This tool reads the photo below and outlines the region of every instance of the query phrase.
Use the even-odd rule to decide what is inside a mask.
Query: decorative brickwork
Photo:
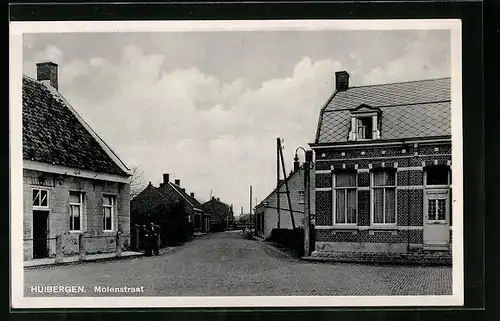
[[[397,185],[400,186],[421,186],[423,183],[423,175],[422,171],[414,170],[411,170],[407,171],[398,171],[397,178]]]
[[[324,173],[320,174],[316,173],[316,177],[315,182],[316,180],[315,186],[318,187],[331,187],[332,185],[332,178],[331,173]]]
[[[409,234],[409,243],[412,244],[422,244],[423,242],[423,230],[410,230],[406,232]]]
[[[446,154],[451,154],[452,149],[451,148],[451,144],[436,144],[434,145],[421,145],[419,148],[419,153],[422,155],[432,155],[441,154],[439,155]]]
[[[372,243],[399,243],[422,244],[423,234],[422,230],[378,230],[370,230],[372,229],[364,230],[346,230],[334,229],[330,230],[324,229],[316,230],[317,242],[329,242]]]
[[[375,147],[359,148],[359,147],[355,149],[351,148],[341,149],[329,151],[325,151],[325,159],[333,159],[337,160],[344,159],[367,158],[374,157],[379,157],[402,156],[406,155],[402,151],[405,147],[400,146],[398,147]],[[408,148],[406,148],[406,153],[408,153]],[[344,153],[344,156],[341,154]]]
[[[434,160],[443,161],[446,165],[446,161],[451,161],[451,155],[437,155],[433,156],[424,156],[412,157],[410,160],[410,166],[422,166],[422,162],[429,162],[429,165],[434,165]]]
[[[409,198],[410,196],[409,204],[410,226],[422,226],[423,224],[423,190],[409,190]]]
[[[392,167],[396,162],[398,168],[402,167],[415,166],[420,166],[423,164],[416,162],[412,165],[410,164],[409,157],[400,158],[388,157],[390,158],[377,159],[373,160],[367,159],[355,159],[335,160],[323,160],[317,161],[315,165],[317,170],[330,170],[332,165],[336,168],[342,168],[343,163],[347,168],[354,168],[356,164],[359,169],[368,169],[370,164],[379,164],[381,165],[383,161],[386,167]],[[411,157],[412,160],[415,157]]]
[[[358,191],[358,225],[361,226],[369,226],[370,224],[370,192],[368,191]]]
[[[409,197],[409,190],[397,190],[397,225],[400,226],[407,226],[408,224],[408,219]]]
[[[366,187],[370,185],[370,176],[368,172],[359,172],[357,178],[358,176],[358,186],[361,187]]]
[[[316,191],[316,225],[332,225],[332,192],[328,191],[323,192],[321,191]]]

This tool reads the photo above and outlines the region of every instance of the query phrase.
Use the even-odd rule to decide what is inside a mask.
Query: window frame
[[[423,185],[425,189],[446,189],[451,188],[451,175],[452,175],[451,171],[451,167],[448,165],[431,165],[423,168],[424,175],[423,180]],[[431,185],[427,185],[428,179],[428,169],[433,167],[440,167],[447,168],[447,184]]]
[[[117,211],[116,206],[117,208],[116,195],[110,194],[103,194],[103,224],[102,229],[103,227],[103,232],[114,232],[115,230],[115,218]],[[111,229],[106,229],[106,217],[105,208],[111,208]],[[109,197],[109,200],[110,198],[112,204],[108,205],[104,204],[104,198]]]
[[[357,227],[358,221],[358,175],[357,171],[338,171],[336,172],[332,172],[332,215],[333,213],[332,224],[333,226],[342,227]],[[336,220],[336,194],[338,190],[345,190],[345,223],[338,223]],[[348,206],[347,199],[347,190],[355,190],[355,223],[347,223],[347,210]],[[343,173],[349,173],[354,175],[355,179],[355,186],[349,187],[351,186],[347,186],[337,187],[336,185],[337,175]]]
[[[69,232],[72,233],[80,233],[84,231],[84,226],[83,226],[85,211],[85,193],[81,191],[74,190],[70,190],[68,194],[69,198],[69,215],[70,219]],[[80,229],[78,230],[71,229],[71,220],[73,220],[72,207],[73,206],[80,206]],[[71,200],[71,196],[72,192],[74,194],[79,194],[79,199],[80,203],[72,203]]]
[[[450,165],[431,165],[423,167],[423,182],[424,192],[433,194],[434,192],[440,194],[437,192],[441,191],[445,192],[446,198],[431,198],[435,202],[436,210],[436,219],[430,220],[428,217],[429,196],[424,197],[424,202],[428,202],[426,203],[423,208],[428,210],[424,214],[425,221],[429,224],[433,224],[437,223],[441,224],[445,223],[449,223],[451,212],[450,201],[452,185],[452,171]],[[428,180],[429,169],[434,167],[439,167],[446,168],[447,172],[447,184],[431,185],[427,184]],[[441,199],[445,201],[445,217],[442,221],[438,219],[438,208],[439,210],[438,201]]]
[[[394,167],[394,169],[379,169],[370,171],[370,225],[376,227],[393,227],[397,226],[397,218],[398,214],[397,207],[398,202],[397,195],[397,171]],[[383,189],[383,215],[384,223],[374,223],[375,209],[375,197],[374,193],[376,189]],[[394,223],[386,223],[386,209],[385,205],[386,199],[386,189],[394,189]],[[394,176],[394,185],[378,186],[374,186],[374,175],[376,171],[383,172],[393,172]]]
[[[50,207],[50,190],[45,188],[41,188],[35,187],[33,188],[32,189],[31,196],[31,200],[32,208],[35,210],[48,210]],[[34,192],[37,191],[40,193],[40,199],[39,203],[40,205],[35,205],[34,203],[33,192]],[[46,206],[41,205],[42,199],[41,196],[41,192],[46,192],[46,196],[47,204]]]
[[[360,141],[364,141],[373,140],[373,127],[372,122],[373,124],[373,116],[369,115],[360,115],[355,117],[355,126],[356,126],[355,130],[356,136],[356,140]],[[368,119],[371,124],[371,126],[363,126],[361,127],[365,129],[364,134],[365,137],[361,138],[360,138],[359,134],[359,130],[360,126],[359,127],[359,122],[362,122],[362,119]],[[366,134],[367,129],[372,129],[368,132],[370,132],[370,138],[366,138]]]
[[[297,193],[297,200],[298,204],[305,204],[305,190],[298,190]]]

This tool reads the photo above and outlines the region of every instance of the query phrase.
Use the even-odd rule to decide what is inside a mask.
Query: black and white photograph
[[[11,22],[10,65],[12,307],[26,308],[119,307],[378,306],[459,306],[463,304],[463,218],[461,58],[461,26],[459,20],[257,20],[245,21]]]

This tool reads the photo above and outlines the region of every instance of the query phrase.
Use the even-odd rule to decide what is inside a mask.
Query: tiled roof
[[[335,93],[323,110],[318,129],[316,143],[347,142],[350,125],[350,110],[358,107],[363,104],[373,107],[378,107],[382,112],[380,133],[382,139],[396,139],[451,135],[451,101],[450,92],[451,82],[450,78],[428,80],[358,87],[351,87],[347,90]]]
[[[202,205],[201,204],[198,200],[182,190],[182,188],[175,184],[169,182],[170,186],[188,202],[193,208],[202,209]]]
[[[231,206],[224,203],[214,198],[202,204],[202,206],[208,213],[216,215],[224,219],[228,216],[231,217],[232,215],[231,210]]]
[[[23,159],[57,165],[98,172],[128,176],[126,172],[113,160],[77,118],[66,104],[64,100],[56,96],[43,84],[24,75],[23,80],[23,106],[22,110],[23,128]]]

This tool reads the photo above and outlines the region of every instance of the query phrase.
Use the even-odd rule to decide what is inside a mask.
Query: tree
[[[136,197],[146,186],[146,184],[144,180],[144,172],[136,165],[132,167],[132,173],[130,183],[130,199],[132,199]]]

